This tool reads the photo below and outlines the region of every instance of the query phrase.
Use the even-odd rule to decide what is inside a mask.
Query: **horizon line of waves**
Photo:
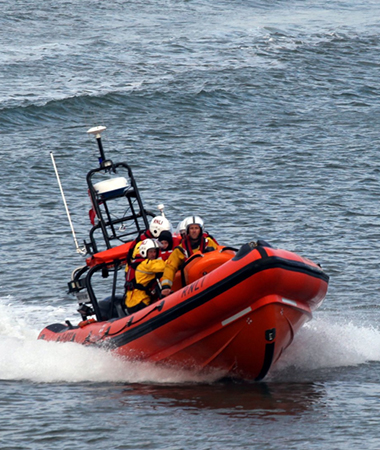
[[[33,124],[37,121],[54,122],[61,120],[66,120],[68,115],[71,116],[88,108],[105,108],[114,104],[120,104],[124,95],[118,92],[109,91],[102,93],[84,93],[61,98],[51,99],[38,98],[34,101],[22,98],[19,104],[14,100],[10,101],[8,105],[0,108],[0,112],[1,122],[15,125],[29,123]],[[132,92],[130,90],[125,92]]]
[[[57,122],[75,121],[82,116],[87,120],[93,115],[97,122],[99,116],[103,117],[115,114],[124,114],[129,116],[150,111],[152,107],[163,108],[169,104],[182,110],[201,110],[211,102],[235,106],[244,102],[238,94],[222,88],[199,86],[184,95],[180,90],[167,91],[156,89],[145,91],[111,92],[97,95],[85,94],[67,98],[48,101],[41,103],[13,106],[0,109],[1,125],[5,133],[10,126],[29,125],[33,126],[42,122],[46,125],[50,123],[56,126]],[[9,132],[14,130],[10,127]]]

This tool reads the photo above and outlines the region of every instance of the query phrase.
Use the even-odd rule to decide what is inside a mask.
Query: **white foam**
[[[165,383],[208,382],[219,378],[218,374],[205,375],[201,376],[187,371],[159,367],[153,364],[127,361],[104,350],[91,347],[87,347],[73,343],[59,343],[37,340],[38,333],[44,326],[55,321],[61,321],[68,314],[64,307],[58,309],[50,306],[38,306],[13,303],[11,297],[2,297],[0,301],[0,380],[18,380],[25,379],[37,382],[82,382],[86,381],[97,382],[117,382],[140,383],[148,382]]]
[[[71,343],[57,343],[33,340],[23,340],[9,337],[0,341],[0,379],[7,380],[18,380],[25,379],[37,382],[82,382],[86,381],[97,382],[117,382],[140,383],[148,382],[171,383],[177,383],[205,381],[205,378],[188,372],[158,367],[148,363],[129,362],[115,356],[103,350]]]
[[[24,304],[15,303],[11,297],[1,297],[0,302],[0,379],[7,380],[27,379],[36,382],[82,382],[86,381],[97,382],[116,382],[139,383],[147,382],[164,383],[209,382],[218,379],[218,374],[206,376],[179,370],[159,367],[149,363],[133,362],[124,360],[104,350],[71,343],[56,343],[37,340],[38,333],[46,325],[57,321],[61,322],[76,310],[71,303],[57,308],[48,305]],[[369,325],[364,325],[347,320],[329,317],[325,312],[321,317],[315,318],[301,329],[294,341],[270,372],[276,376],[290,368],[304,371],[362,364],[369,361],[380,361],[380,331]]]
[[[291,367],[303,371],[351,366],[362,364],[371,361],[380,361],[380,330],[375,328],[371,325],[363,325],[357,317],[357,323],[350,318],[331,318],[324,316],[325,317],[315,318],[304,326],[297,335],[294,341],[277,363],[272,372],[278,373]]]

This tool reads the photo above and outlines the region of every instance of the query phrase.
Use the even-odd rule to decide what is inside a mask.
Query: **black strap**
[[[162,275],[162,273],[157,273],[154,279],[153,279],[145,286],[140,283],[135,283],[135,289],[141,290],[143,291],[152,298],[156,294],[151,291],[158,289],[157,288],[159,287],[158,282],[159,279]]]

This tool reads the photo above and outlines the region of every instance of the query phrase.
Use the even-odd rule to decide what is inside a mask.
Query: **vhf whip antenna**
[[[51,151],[50,153],[53,165],[62,197],[71,229],[77,253],[84,255],[86,254],[86,250],[84,248],[80,248],[77,240],[69,211],[65,197],[60,179],[56,165],[53,153]]]

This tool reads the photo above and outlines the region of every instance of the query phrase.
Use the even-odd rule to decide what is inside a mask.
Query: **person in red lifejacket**
[[[174,235],[169,231],[165,230],[160,233],[160,234],[158,238],[158,242],[160,249],[160,257],[165,261],[169,258],[175,247],[177,247],[181,242],[181,237],[179,236]]]
[[[172,227],[170,221],[163,216],[155,216],[150,223],[149,229],[140,235],[132,242],[127,255],[127,263],[130,264],[133,259],[135,254],[136,245],[140,242],[146,239],[157,239],[162,231],[171,231]]]
[[[175,248],[166,263],[166,265],[161,282],[162,286],[161,296],[166,296],[170,294],[176,272],[187,259],[195,253],[198,252],[204,253],[208,251],[217,249],[218,244],[211,236],[204,232],[204,221],[198,216],[191,216],[185,219],[184,223],[186,231],[186,236],[182,240],[180,245]]]
[[[139,246],[139,253],[130,265],[127,273],[126,288],[126,297],[125,302],[127,309],[130,314],[134,313],[146,307],[153,301],[158,299],[158,280],[164,271],[165,263],[159,256],[159,248],[157,242],[151,239],[145,239]]]

